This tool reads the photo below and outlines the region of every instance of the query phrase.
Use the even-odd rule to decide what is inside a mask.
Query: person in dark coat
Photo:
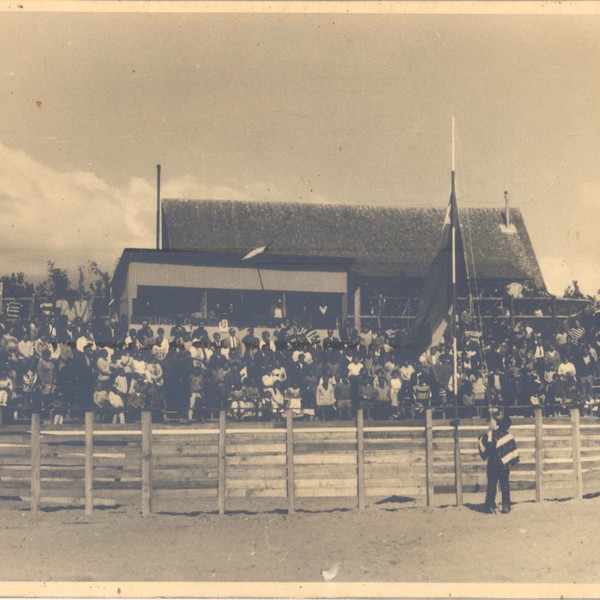
[[[496,496],[498,484],[500,484],[502,503],[502,513],[509,513],[511,509],[510,488],[510,467],[518,462],[518,455],[514,439],[508,430],[511,424],[511,418],[507,416],[498,420],[492,417],[489,422],[489,430],[479,438],[479,449],[481,457],[487,460],[487,485],[484,512],[491,513],[496,513]]]

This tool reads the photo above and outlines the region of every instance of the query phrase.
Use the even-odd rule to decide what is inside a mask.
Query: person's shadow
[[[465,503],[464,504],[465,508],[466,508],[472,511],[484,514],[484,513],[487,514],[487,510],[485,506],[485,504]]]

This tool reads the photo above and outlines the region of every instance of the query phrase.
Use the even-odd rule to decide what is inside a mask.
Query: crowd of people
[[[398,331],[347,327],[325,331],[309,330],[297,323],[282,320],[274,329],[232,328],[224,331],[198,323],[153,328],[146,322],[137,328],[128,328],[125,322],[92,324],[52,316],[36,320],[0,322],[0,401],[4,421],[26,417],[32,411],[47,411],[58,425],[68,415],[93,407],[101,417],[119,423],[136,417],[136,412],[145,408],[195,421],[213,417],[225,409],[231,419],[282,419],[287,410],[304,419],[351,419],[362,406],[372,418],[395,419],[417,416],[429,405],[451,414],[455,406],[465,415],[479,406],[500,405],[525,413],[535,405],[544,405],[546,414],[566,413],[570,404],[581,406],[590,414],[598,410],[594,396],[594,379],[598,374],[598,352],[600,348],[599,312],[589,311],[550,330],[537,330],[533,320],[513,324],[499,317],[486,325],[482,334],[461,321],[459,336],[458,389],[454,390],[452,346],[449,339],[413,359],[397,347]]]

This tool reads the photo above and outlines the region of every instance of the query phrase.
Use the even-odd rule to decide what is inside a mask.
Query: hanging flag
[[[435,257],[430,265],[422,292],[420,297],[414,324],[404,337],[400,339],[398,345],[400,349],[404,349],[414,356],[418,356],[430,348],[439,344],[452,318],[454,308],[453,301],[452,229],[455,228],[455,241],[456,281],[460,283],[466,281],[466,266],[464,256],[462,239],[459,223],[454,181],[454,172],[452,172],[452,186],[450,198],[442,230],[441,240]]]
[[[247,260],[256,256],[260,254],[262,254],[268,251],[274,240],[270,242],[267,245],[256,248],[252,250],[241,259],[243,260]]]

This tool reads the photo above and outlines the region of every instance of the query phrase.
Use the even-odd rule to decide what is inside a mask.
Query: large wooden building
[[[400,315],[418,294],[438,244],[445,213],[445,209],[203,200],[164,200],[162,214],[162,250],[125,249],[115,273],[111,289],[119,311],[134,323],[145,317],[168,320],[177,315],[219,320],[266,321],[274,306],[279,306],[287,316],[306,320],[316,326],[331,325],[349,315],[372,314],[375,306],[390,315]],[[502,288],[508,283],[519,282],[545,293],[545,284],[521,213],[517,208],[510,211],[510,228],[506,228],[506,215],[501,209],[471,208],[461,210],[461,223],[470,275],[476,277],[479,290]],[[241,258],[251,250],[269,244],[267,253],[246,261]]]

